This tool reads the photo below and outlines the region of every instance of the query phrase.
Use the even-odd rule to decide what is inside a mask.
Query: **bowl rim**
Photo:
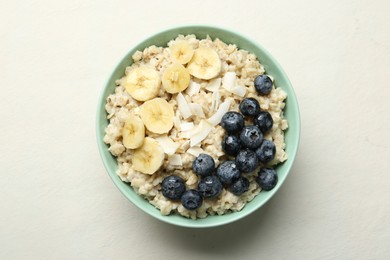
[[[275,58],[261,44],[247,36],[230,29],[226,29],[218,26],[210,25],[194,24],[196,25],[187,25],[165,28],[138,42],[128,51],[121,58],[113,70],[110,71],[109,75],[100,91],[98,98],[95,127],[95,132],[100,156],[104,166],[108,174],[115,185],[126,198],[145,213],[163,222],[178,226],[190,228],[207,228],[220,226],[240,220],[256,211],[268,202],[280,188],[290,173],[298,151],[300,141],[301,129],[301,121],[300,112],[296,95],[290,80],[283,68]],[[293,150],[293,153],[288,155],[288,160],[292,162],[287,166],[285,178],[279,179],[278,184],[275,188],[270,191],[270,195],[264,199],[253,208],[245,212],[241,211],[235,212],[231,212],[225,215],[215,217],[221,217],[229,215],[229,217],[217,222],[205,223],[200,223],[201,219],[194,219],[178,216],[185,220],[177,222],[171,215],[165,216],[159,213],[158,209],[156,209],[156,214],[152,214],[145,209],[139,202],[135,201],[119,183],[124,183],[115,172],[109,167],[106,156],[104,153],[107,147],[103,140],[104,132],[102,132],[100,127],[101,123],[101,108],[105,106],[106,101],[106,97],[105,93],[113,78],[116,71],[120,69],[122,62],[136,51],[138,46],[158,36],[178,30],[187,30],[197,28],[217,31],[237,36],[256,46],[273,62],[283,77],[290,92],[288,98],[295,101],[290,105],[294,105],[296,123],[296,145]],[[143,196],[136,194],[140,197]],[[209,215],[206,219],[210,217]]]

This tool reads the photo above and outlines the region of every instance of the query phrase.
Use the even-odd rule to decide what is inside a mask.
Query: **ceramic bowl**
[[[132,47],[113,70],[110,77],[104,86],[98,102],[96,126],[98,147],[105,167],[112,180],[126,198],[146,213],[162,221],[175,225],[194,228],[201,228],[218,226],[230,223],[239,220],[252,213],[261,207],[272,197],[277,193],[287,177],[293,164],[298,148],[300,133],[300,116],[296,97],[292,86],[285,72],[279,64],[264,47],[252,40],[235,32],[225,29],[208,26],[184,26],[170,29],[160,32],[142,41],[137,45]],[[104,130],[108,124],[107,115],[105,109],[106,98],[113,92],[116,86],[115,81],[123,76],[125,72],[125,68],[132,63],[131,55],[138,50],[142,50],[151,45],[162,46],[166,46],[168,42],[180,34],[193,34],[200,38],[204,38],[208,35],[213,39],[218,38],[229,44],[235,44],[238,48],[246,50],[255,54],[264,66],[267,74],[273,75],[275,86],[283,89],[287,94],[286,106],[284,110],[284,114],[289,123],[289,127],[285,132],[286,151],[288,155],[288,160],[276,167],[278,178],[278,183],[276,187],[268,192],[262,191],[240,211],[221,215],[209,216],[203,219],[189,219],[175,214],[167,216],[161,215],[159,210],[150,204],[133,190],[129,185],[122,181],[116,174],[117,165],[116,158],[109,153],[108,146],[103,142]]]

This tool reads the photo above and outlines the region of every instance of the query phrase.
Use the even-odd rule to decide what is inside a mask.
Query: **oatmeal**
[[[271,180],[274,173],[272,167],[286,160],[284,132],[288,125],[283,113],[287,93],[273,85],[271,75],[266,76],[264,68],[255,55],[218,39],[198,39],[193,35],[180,35],[175,39],[171,40],[166,47],[151,46],[132,54],[133,64],[126,68],[125,75],[116,82],[115,93],[108,96],[106,106],[107,116],[109,123],[105,130],[104,142],[109,145],[109,151],[117,158],[118,166],[117,172],[118,176],[165,215],[176,213],[189,218],[203,218],[209,215],[219,215],[240,210],[262,190],[267,190],[270,184],[263,181]],[[231,184],[222,180],[231,173],[223,170],[222,164],[234,164],[234,160],[240,173]],[[205,165],[205,160],[200,160],[199,170],[194,170],[196,159],[203,154],[208,155],[214,164]],[[248,173],[239,164],[247,165],[251,155],[254,162],[249,164]],[[239,123],[240,133],[234,129],[237,125],[235,120],[243,120]],[[260,105],[255,112],[251,111],[256,104]],[[238,116],[232,112],[236,112],[244,119],[234,119]],[[229,124],[228,113],[233,113]],[[178,187],[173,190],[166,187]]]

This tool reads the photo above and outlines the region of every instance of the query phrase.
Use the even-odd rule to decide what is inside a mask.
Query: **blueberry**
[[[254,81],[254,85],[257,92],[261,95],[267,95],[271,92],[273,83],[271,79],[271,78],[266,75],[260,75],[256,77]]]
[[[239,151],[241,146],[240,141],[238,137],[233,135],[227,135],[229,136],[225,136],[222,142],[222,148],[224,152],[228,155],[232,156],[236,156]]]
[[[194,210],[200,207],[203,201],[203,199],[201,195],[197,190],[192,189],[190,190],[185,191],[181,198],[181,202],[184,208],[188,209],[189,210]]]
[[[263,135],[261,131],[257,126],[251,125],[249,126],[245,126],[242,131],[240,135],[240,139],[242,146],[247,147],[245,148],[255,149],[259,147],[263,139]]]
[[[224,161],[217,169],[217,175],[223,185],[229,185],[235,181],[240,177],[240,172],[235,162],[233,161]]]
[[[221,126],[229,133],[236,133],[240,131],[244,126],[244,117],[240,113],[232,111],[228,111],[230,112],[225,113],[221,120]]]
[[[258,183],[262,190],[268,191],[273,189],[276,186],[278,179],[276,171],[272,168],[262,168],[258,174],[257,178],[256,179],[257,183]]]
[[[162,183],[162,193],[165,197],[169,199],[176,200],[180,199],[184,192],[185,192],[186,188],[184,180],[181,177],[173,175],[171,176],[165,177]]]
[[[192,166],[193,170],[196,174],[201,176],[203,177],[211,175],[214,172],[215,168],[215,163],[213,159],[210,155],[204,154],[200,154],[199,156],[194,159]]]
[[[257,156],[255,152],[249,149],[244,149],[239,152],[236,158],[236,164],[240,172],[247,173],[254,171],[257,168],[258,164],[258,160]]]
[[[221,192],[223,187],[222,184],[217,176],[208,176],[206,177],[201,179],[198,184],[198,190],[202,196],[202,197],[207,198],[214,198],[218,196]]]
[[[239,108],[242,114],[246,116],[252,116],[252,117],[256,115],[260,112],[260,105],[258,101],[256,99],[252,98],[246,98],[242,100],[239,106]]]
[[[245,192],[248,191],[249,187],[249,183],[250,184],[248,179],[244,177],[241,177],[229,187],[229,190],[234,194],[238,196],[239,196]]]
[[[273,124],[273,120],[271,114],[265,111],[261,111],[254,119],[254,124],[258,126],[263,134],[264,134],[270,130],[272,128]]]
[[[267,163],[273,160],[275,156],[276,150],[275,145],[272,141],[265,139],[264,139],[260,146],[256,151],[256,154],[258,158],[261,163]]]

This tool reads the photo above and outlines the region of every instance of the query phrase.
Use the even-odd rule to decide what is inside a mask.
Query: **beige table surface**
[[[96,0],[46,1],[10,1],[0,0],[0,99],[1,111],[0,158],[0,259],[390,259],[390,3],[384,0],[314,1],[109,1]],[[231,225],[205,230],[191,230],[162,223],[146,215],[126,200],[115,187],[106,173],[98,153],[95,137],[95,114],[98,96],[105,81],[116,64],[131,47],[148,36],[169,27],[196,23],[207,24],[230,28],[254,39],[267,48],[283,66],[290,78],[298,96],[302,119],[302,131],[300,149],[291,174],[278,194],[260,211]]]

